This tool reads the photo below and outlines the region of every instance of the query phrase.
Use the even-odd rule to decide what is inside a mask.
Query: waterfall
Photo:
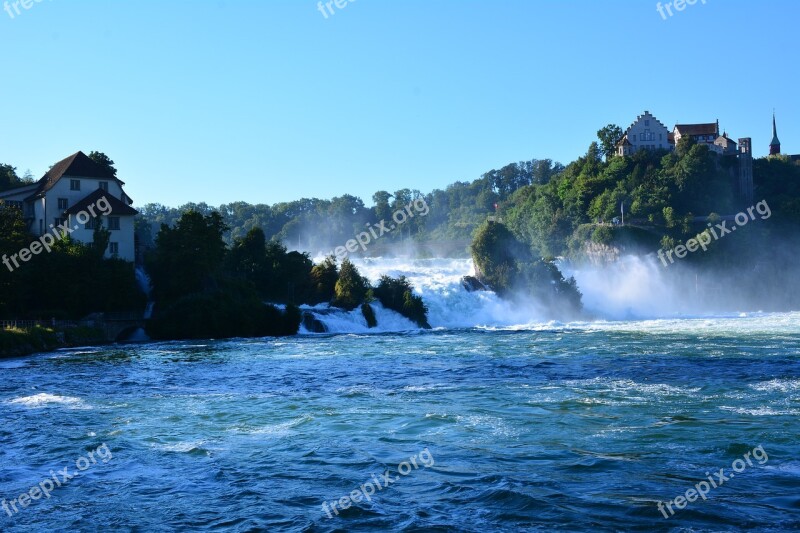
[[[429,323],[434,328],[457,329],[477,327],[503,327],[547,323],[547,317],[534,303],[526,306],[515,305],[503,300],[491,291],[468,292],[462,284],[462,277],[475,274],[471,259],[428,259],[368,258],[352,260],[360,272],[376,286],[382,274],[393,277],[406,276],[417,294],[422,297],[429,310]],[[372,302],[379,327],[369,330],[359,308],[349,313],[326,305],[301,308],[306,315],[310,313],[316,321],[322,324],[328,333],[375,333],[418,330],[417,326],[397,313],[383,308],[378,302]],[[301,329],[301,333],[310,333],[305,324]]]
[[[150,278],[143,266],[137,266],[135,270],[135,275],[138,286],[147,297],[147,304],[142,317],[146,320],[152,318],[153,309],[155,304],[151,297],[152,287]],[[145,340],[150,340],[142,328],[136,332],[137,336],[136,341]]]
[[[730,307],[714,299],[710,289],[703,292],[702,275],[698,294],[695,285],[695,273],[669,273],[652,257],[624,256],[615,262],[604,266],[574,265],[560,260],[559,266],[565,277],[574,276],[582,293],[587,320],[628,320],[704,316]],[[548,312],[532,300],[524,304],[507,302],[490,291],[468,291],[462,284],[462,277],[476,274],[472,259],[429,259],[365,258],[352,260],[360,272],[376,285],[383,274],[393,277],[406,276],[429,309],[429,323],[433,328],[452,329],[479,328],[544,329],[559,325]],[[324,305],[302,308],[306,319],[301,334],[323,329],[328,333],[374,333],[415,330],[419,328],[398,314],[373,303],[378,323],[378,328],[369,329],[359,309],[348,312]]]

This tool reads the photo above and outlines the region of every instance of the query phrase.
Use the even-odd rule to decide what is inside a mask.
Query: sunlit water
[[[75,461],[106,443],[114,456],[104,464],[99,461],[71,481],[11,517],[0,509],[1,531],[509,531],[734,531],[744,529],[787,531],[800,529],[800,314],[735,313],[725,317],[561,323],[514,320],[512,314],[491,319],[501,306],[492,295],[460,294],[444,271],[440,279],[414,283],[423,294],[438,284],[441,301],[431,305],[433,332],[344,333],[277,339],[161,343],[63,351],[0,363],[0,499],[12,500],[66,466],[75,472]],[[656,504],[673,500],[721,468],[730,473],[732,462],[761,445],[769,460],[751,466],[666,520]],[[341,498],[387,470],[398,481],[329,519],[322,505]],[[400,476],[396,467],[427,448],[434,463]],[[445,311],[446,291],[462,306],[458,312]],[[472,326],[458,328],[459,316]]]

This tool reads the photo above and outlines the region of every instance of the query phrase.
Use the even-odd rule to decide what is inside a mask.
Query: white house
[[[699,144],[706,144],[712,151],[719,151],[713,147],[720,136],[719,129],[719,120],[714,123],[688,124],[676,124],[673,132],[676,145],[682,137],[687,136],[691,137]]]
[[[114,177],[110,170],[95,162],[80,151],[54,165],[37,183],[0,193],[0,200],[20,208],[32,234],[41,236],[59,226],[72,229],[71,238],[87,244],[93,242],[94,223],[98,218],[111,233],[106,257],[116,257],[133,262],[135,257],[134,218],[138,212],[131,207],[132,201],[124,192],[122,181]],[[98,216],[88,218],[83,213],[90,213],[89,205]]]
[[[642,149],[655,150],[661,149],[670,150],[674,147],[670,142],[670,132],[660,121],[646,110],[642,115],[638,116],[636,120],[631,125],[617,144],[617,155],[624,156],[630,155]]]

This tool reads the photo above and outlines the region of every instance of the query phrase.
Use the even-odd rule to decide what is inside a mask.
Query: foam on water
[[[74,407],[80,407],[84,405],[82,401],[78,398],[54,395],[46,393],[41,393],[36,395],[12,399],[8,403],[15,405],[19,405],[30,408],[40,408],[55,405],[60,405]]]
[[[653,258],[627,256],[606,267],[575,267],[568,263],[560,264],[565,276],[575,276],[583,296],[584,307],[591,320],[563,323],[555,321],[534,300],[524,305],[503,300],[491,291],[466,291],[461,282],[463,277],[476,274],[472,259],[365,258],[352,260],[359,270],[375,285],[382,275],[407,278],[429,309],[429,323],[435,329],[454,329],[479,328],[488,331],[570,331],[574,330],[641,331],[656,333],[685,332],[688,326],[694,333],[725,334],[742,330],[765,333],[792,333],[800,331],[800,314],[745,312],[734,308],[723,313],[692,311],[686,298],[670,284],[664,272]],[[329,333],[349,333],[358,334],[400,332],[419,329],[415,325],[398,314],[373,303],[379,327],[369,329],[359,309],[349,312],[332,309],[326,305],[305,308],[327,327]],[[303,327],[300,333],[309,333]]]

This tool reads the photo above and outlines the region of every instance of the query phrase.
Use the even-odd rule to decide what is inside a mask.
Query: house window
[[[54,220],[54,224],[56,227],[65,225],[67,221],[65,218],[55,218]]]
[[[117,256],[119,253],[119,244],[116,242],[110,242],[109,245],[109,253],[114,256]]]
[[[85,229],[88,230],[94,230],[96,226],[96,219],[92,218],[85,224]]]
[[[650,120],[648,119],[646,120],[645,121],[645,126],[649,126],[650,124]]]
[[[107,192],[108,190],[108,182],[107,182],[104,181],[99,183],[99,189],[100,189]]]
[[[120,230],[120,218],[118,217],[109,217],[108,221],[109,229],[110,230]]]
[[[69,204],[68,199],[63,198],[59,198],[58,201],[58,209],[62,211],[67,210],[69,206]]]
[[[81,191],[80,180],[77,180],[73,179],[74,180],[70,180],[70,190],[75,191]]]

